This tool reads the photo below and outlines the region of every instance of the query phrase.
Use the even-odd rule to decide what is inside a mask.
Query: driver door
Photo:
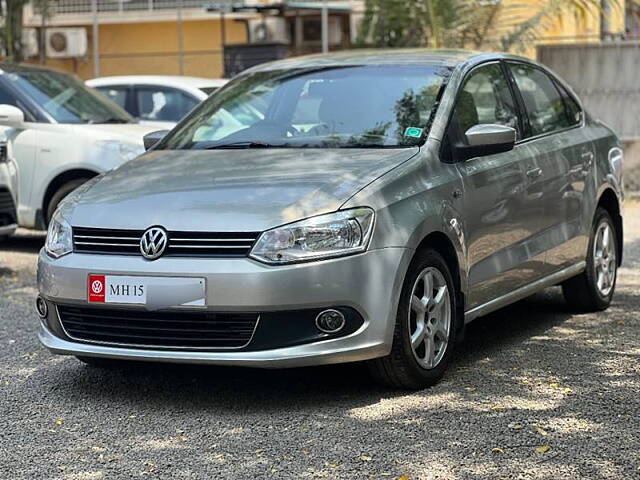
[[[469,298],[468,308],[473,308],[509,293],[535,280],[544,265],[544,252],[529,242],[532,234],[530,226],[540,212],[536,202],[525,202],[525,193],[527,186],[524,152],[517,143],[512,151],[473,158],[456,163],[463,180],[463,195],[467,252],[469,271]],[[495,62],[478,66],[468,74],[458,95],[452,118],[446,135],[451,145],[465,142],[465,132],[474,125],[487,124],[498,124],[516,128],[518,139],[522,138],[522,123],[517,105],[501,64]]]

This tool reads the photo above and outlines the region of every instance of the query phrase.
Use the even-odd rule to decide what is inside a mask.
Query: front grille
[[[16,223],[16,212],[15,207],[12,196],[8,190],[4,189],[0,189],[0,227],[11,225]]]
[[[163,256],[179,256],[183,257],[200,256],[229,257],[242,257],[247,255],[259,235],[259,232],[198,232],[168,231],[168,243]],[[73,227],[73,233],[74,251],[80,253],[114,254],[121,255],[141,255],[140,248],[140,240],[144,232],[143,230],[122,230],[87,228]]]
[[[200,349],[239,348],[248,344],[252,337],[258,321],[258,313],[218,313],[183,311],[173,311],[151,312],[144,310],[58,306],[58,315],[65,333],[72,339],[83,342],[128,346],[171,349]]]

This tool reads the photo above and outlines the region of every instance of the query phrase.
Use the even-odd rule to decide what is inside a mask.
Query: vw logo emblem
[[[166,231],[160,227],[151,227],[145,231],[140,241],[140,250],[145,259],[154,260],[158,258],[163,254],[168,242],[168,236]]]

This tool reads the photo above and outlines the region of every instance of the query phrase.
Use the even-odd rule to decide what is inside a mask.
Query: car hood
[[[143,145],[143,136],[149,133],[161,129],[156,125],[148,125],[133,123],[128,124],[84,124],[74,125],[74,131],[79,134],[94,140],[112,140],[130,144]]]
[[[336,210],[347,200],[366,185],[417,153],[418,147],[398,149],[257,149],[190,151],[152,151],[106,174],[79,195],[74,194],[62,212],[74,226],[121,229],[143,229],[157,224],[171,230],[226,231],[261,231],[307,217]]]

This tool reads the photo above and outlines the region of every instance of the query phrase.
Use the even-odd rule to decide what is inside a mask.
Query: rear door
[[[579,105],[559,83],[547,72],[531,64],[520,62],[507,62],[508,70],[511,74],[525,112],[525,136],[521,146],[528,151],[526,167],[527,183],[526,198],[537,202],[543,207],[536,221],[537,241],[545,251],[545,273],[549,274],[574,264],[584,257],[588,238],[582,224],[586,180],[593,165],[593,145],[583,127],[583,114]]]
[[[544,253],[529,243],[534,233],[531,228],[543,208],[537,200],[526,201],[525,192],[528,184],[526,175],[527,159],[527,149],[517,144],[515,150],[456,162],[463,180],[464,219],[469,271],[469,289],[468,308],[473,308],[504,295],[535,280],[544,262]],[[471,126],[482,124],[500,124],[515,128],[518,133],[518,140],[522,138],[522,123],[513,92],[500,61],[479,65],[468,74],[457,96],[456,104],[447,131],[446,145],[465,143],[464,134]]]

